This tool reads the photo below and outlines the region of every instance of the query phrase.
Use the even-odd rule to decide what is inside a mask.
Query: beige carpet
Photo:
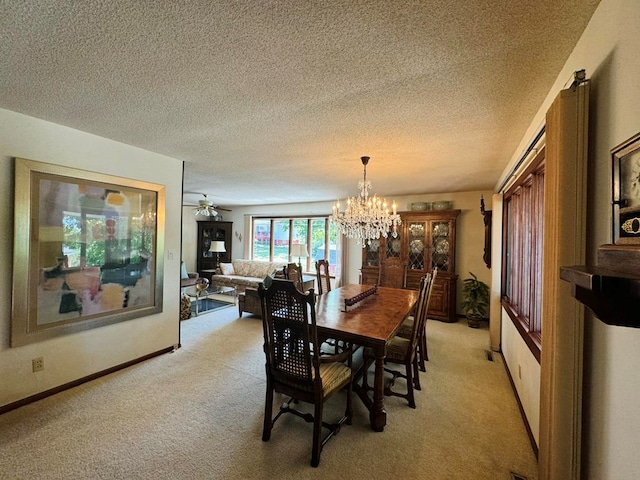
[[[326,479],[341,478],[388,479],[395,478],[488,480],[511,479],[510,471],[536,480],[537,465],[499,354],[492,363],[487,360],[488,329],[469,329],[463,321],[452,325],[429,320],[427,327],[430,357],[426,373],[421,373],[422,391],[417,392],[415,411],[401,398],[386,398],[388,423],[382,434],[371,431],[366,410],[356,396],[354,424],[346,427],[324,447],[319,468],[309,467],[312,425],[288,414],[275,425],[270,442],[261,442],[265,382],[260,319],[248,316],[238,319],[236,308],[226,308],[181,322],[183,348],[0,416],[0,479]],[[329,401],[324,418],[340,415],[345,407],[342,395]]]

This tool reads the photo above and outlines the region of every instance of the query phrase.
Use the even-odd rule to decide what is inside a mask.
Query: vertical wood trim
[[[502,233],[503,225],[503,194],[494,194],[492,198],[492,233],[491,256],[493,260],[493,265],[491,277],[490,316],[489,328],[490,332],[490,348],[494,351],[501,351],[501,334],[502,310],[501,303],[502,281],[502,246],[503,237]]]
[[[561,266],[584,264],[586,257],[586,190],[588,107],[589,82],[574,90],[562,90],[547,112],[546,124],[545,226],[543,245],[543,284],[541,378],[539,480],[580,480],[580,472],[582,404],[583,306],[572,299],[569,283],[560,281],[559,270]]]

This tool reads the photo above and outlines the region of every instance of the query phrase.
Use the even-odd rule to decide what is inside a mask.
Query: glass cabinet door
[[[202,229],[201,249],[200,253],[201,257],[206,257],[210,256],[209,251],[211,245],[212,239],[212,234],[211,229]]]
[[[216,269],[221,262],[227,263],[231,261],[232,257],[232,244],[231,240],[232,226],[232,222],[206,221],[198,221],[198,235],[197,246],[196,267],[198,272],[201,276],[210,277],[211,271]],[[218,241],[224,242],[225,252],[213,252],[210,250],[213,243]]]
[[[437,267],[439,271],[450,271],[450,240],[449,236],[450,232],[450,222],[446,221],[430,221],[431,237],[431,268]]]
[[[363,266],[372,267],[379,267],[379,256],[380,240],[372,240],[370,244],[365,244],[365,247],[363,249]]]
[[[408,247],[407,266],[408,270],[417,270],[421,271],[425,270],[426,258],[426,250],[427,246],[426,241],[426,226],[425,222],[416,222],[410,222],[407,229],[408,239]]]
[[[401,232],[398,232],[396,239],[390,235],[386,238],[384,256],[385,260],[395,258],[400,259],[402,254],[402,243]]]
[[[201,251],[202,258],[212,258],[216,256],[215,253],[210,251],[211,243],[215,241],[221,241],[225,242],[225,248],[228,249],[227,243],[228,243],[227,237],[228,233],[227,232],[228,228],[221,223],[220,225],[213,225],[211,228],[202,228]],[[223,254],[220,254],[222,259]]]

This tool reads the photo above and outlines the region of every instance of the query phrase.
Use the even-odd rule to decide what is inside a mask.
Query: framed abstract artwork
[[[15,164],[14,242],[11,346],[18,346],[54,337],[162,312],[162,287],[164,228],[165,188],[161,185],[30,160],[17,158]]]
[[[612,150],[613,176],[613,243],[620,245],[640,245],[640,132]]]

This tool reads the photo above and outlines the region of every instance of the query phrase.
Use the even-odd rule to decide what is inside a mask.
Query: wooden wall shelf
[[[571,283],[573,296],[579,301],[592,310],[600,320],[609,325],[622,326],[640,328],[640,271],[638,267],[640,260],[640,249],[636,246],[602,245],[598,250],[598,266],[579,266],[561,267],[560,278]]]

